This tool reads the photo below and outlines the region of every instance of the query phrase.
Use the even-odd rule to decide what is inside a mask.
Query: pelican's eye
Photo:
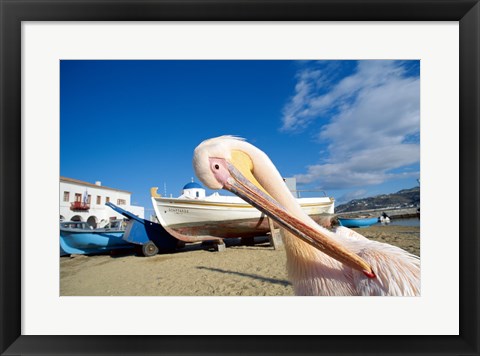
[[[220,184],[220,187],[216,187],[215,183],[215,188],[211,187],[213,189],[219,189],[225,185],[230,176],[230,174],[227,167],[227,162],[222,158],[209,157],[209,169],[210,173],[216,181],[216,182]]]

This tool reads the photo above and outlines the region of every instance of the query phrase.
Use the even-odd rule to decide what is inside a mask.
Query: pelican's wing
[[[353,270],[352,275],[354,282],[360,295],[382,295],[405,296],[416,296],[420,295],[420,259],[416,256],[400,248],[388,244],[370,240],[353,230],[339,225],[335,231],[337,237],[344,240],[345,245],[356,253],[372,266],[377,278],[371,279],[365,276],[362,272]]]
[[[368,241],[369,243],[359,250],[357,250],[357,254],[370,264],[377,278],[372,279],[368,278],[361,272],[357,271],[353,271],[353,278],[359,294],[362,295],[379,295],[402,296],[420,296],[420,258],[400,248],[391,245],[373,241]]]

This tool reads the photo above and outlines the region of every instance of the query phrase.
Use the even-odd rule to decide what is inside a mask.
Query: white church
[[[85,182],[80,180],[64,177],[60,177],[60,221],[84,221],[94,228],[103,227],[111,220],[116,219],[123,219],[122,215],[105,205],[106,202],[110,202],[144,219],[144,207],[136,206],[131,205],[131,192],[124,190],[102,186],[100,180],[94,183]]]

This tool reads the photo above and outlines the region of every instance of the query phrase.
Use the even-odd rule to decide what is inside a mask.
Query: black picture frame
[[[343,355],[372,354],[406,354],[479,355],[479,233],[478,229],[479,209],[479,102],[480,6],[477,0],[285,0],[124,0],[120,1],[64,0],[0,0],[1,32],[0,160],[1,173],[0,190],[0,284],[1,292],[0,351],[6,355],[43,355],[76,354],[148,355],[283,354],[339,354]],[[21,21],[168,21],[172,20],[195,21],[414,21],[459,21],[460,33],[460,186],[460,336],[453,336],[196,336],[21,336],[21,195]]]

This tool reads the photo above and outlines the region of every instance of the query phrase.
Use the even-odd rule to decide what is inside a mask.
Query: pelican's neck
[[[275,166],[264,152],[250,145],[245,142],[241,142],[242,147],[241,150],[248,154],[253,164],[253,169],[252,173],[256,180],[258,181],[265,191],[291,214],[317,230],[319,227],[303,210],[298,202],[286,185],[281,175]]]

